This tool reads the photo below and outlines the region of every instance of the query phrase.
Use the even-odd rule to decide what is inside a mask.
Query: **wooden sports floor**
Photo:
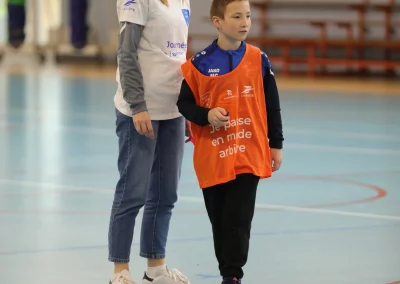
[[[278,74],[277,78],[280,90],[285,139],[283,166],[271,179],[260,182],[256,211],[252,229],[251,246],[243,284],[385,284],[400,281],[400,80],[385,81],[380,79],[283,77]],[[0,275],[1,283],[28,284],[94,284],[107,283],[112,273],[112,264],[108,262],[107,238],[109,217],[117,176],[117,143],[113,99],[116,87],[114,67],[87,67],[80,65],[65,67],[2,69],[0,73]],[[192,284],[205,283],[220,283],[213,247],[211,230],[192,166],[192,144],[186,144],[183,171],[179,192],[180,197],[175,209],[171,225],[167,252],[169,266],[177,268],[190,277]],[[139,225],[136,230],[132,250],[132,271],[136,281],[140,281],[146,262],[138,256]]]

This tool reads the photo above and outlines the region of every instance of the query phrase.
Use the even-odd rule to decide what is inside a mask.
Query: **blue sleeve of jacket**
[[[283,143],[284,139],[283,135],[282,126],[281,110],[280,105],[279,94],[271,63],[266,53],[262,52],[262,62],[264,91],[266,103],[267,113],[268,132],[269,144],[271,148],[279,149],[283,148]]]
[[[262,54],[262,63],[263,75],[262,73],[263,79],[267,73],[272,73],[273,76],[273,73],[272,66],[268,57],[266,53],[265,52],[261,52]]]

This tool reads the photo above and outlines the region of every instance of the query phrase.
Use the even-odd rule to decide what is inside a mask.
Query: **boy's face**
[[[215,16],[213,20],[214,24],[225,37],[230,40],[243,41],[246,37],[249,31],[251,26],[250,11],[250,6],[249,1],[235,1],[230,3],[226,7],[225,14],[223,19],[216,17]]]

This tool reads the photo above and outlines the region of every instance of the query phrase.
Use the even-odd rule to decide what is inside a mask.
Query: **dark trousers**
[[[15,48],[19,48],[21,46],[25,39],[26,12],[25,1],[8,1],[8,38],[10,45]]]
[[[203,193],[206,207],[212,227],[215,253],[219,264],[219,269],[222,277],[233,277],[242,278],[244,273],[242,269],[247,262],[249,247],[251,225],[254,213],[257,187],[259,182],[259,177],[249,174],[239,174],[233,181],[203,189]]]
[[[89,30],[87,23],[88,12],[89,6],[88,0],[70,0],[69,4],[70,10],[70,16],[71,38],[71,43],[75,48],[80,49],[85,47],[87,43],[88,30]]]

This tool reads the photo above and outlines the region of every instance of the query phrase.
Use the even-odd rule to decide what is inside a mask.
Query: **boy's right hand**
[[[136,129],[139,134],[144,135],[149,138],[154,140],[154,133],[151,120],[148,111],[144,111],[133,115],[133,122]]]
[[[211,109],[208,113],[208,120],[211,125],[215,127],[221,127],[227,124],[229,120],[228,112],[223,108],[219,107]]]

